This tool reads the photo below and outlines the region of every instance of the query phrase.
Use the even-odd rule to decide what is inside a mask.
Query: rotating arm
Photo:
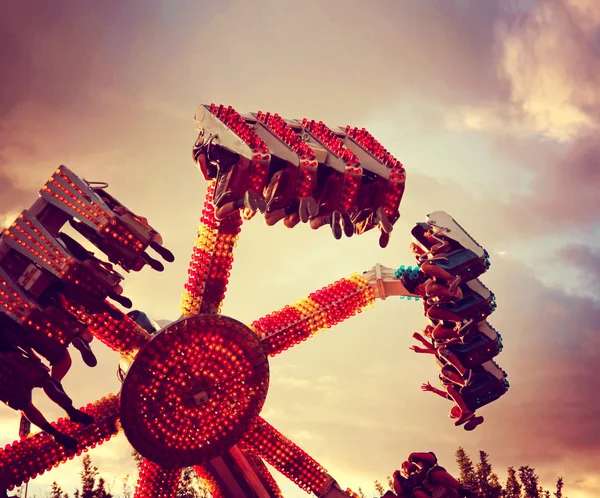
[[[221,221],[217,221],[214,214],[215,210],[212,202],[215,189],[215,181],[209,183],[195,243],[188,270],[188,277],[182,297],[181,311],[184,316],[206,313],[219,313],[225,294],[233,259],[233,252],[241,227],[242,222],[239,212],[234,213]]]
[[[373,269],[361,275],[355,274],[335,282],[311,294],[307,297],[259,319],[253,322],[250,327],[259,337],[268,355],[273,356],[305,340],[319,332],[351,317],[374,305],[376,298],[385,299],[390,296],[398,296],[419,297],[407,290],[396,271],[378,264]]]
[[[259,416],[248,430],[241,443],[242,448],[247,447],[256,455],[262,458],[306,492],[311,492],[320,497],[335,496],[330,493],[331,489],[337,487],[333,479],[322,466],[299,447]]]
[[[120,320],[115,319],[107,313],[93,315],[89,315],[79,307],[71,307],[70,311],[82,322],[88,325],[88,330],[100,341],[129,360],[133,360],[138,351],[151,339],[150,335],[134,321],[126,315]]]

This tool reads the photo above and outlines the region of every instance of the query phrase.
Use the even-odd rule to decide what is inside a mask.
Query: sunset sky
[[[206,184],[190,159],[195,134],[193,115],[198,103],[223,103],[243,112],[259,110],[323,121],[330,126],[349,124],[366,128],[406,165],[407,188],[389,248],[379,249],[375,232],[337,242],[328,229],[267,227],[259,216],[243,226],[223,313],[248,323],[350,273],[368,270],[377,262],[390,267],[414,263],[408,249],[412,225],[439,208],[455,217],[491,254],[492,267],[482,280],[497,296],[498,308],[489,320],[503,335],[505,349],[496,361],[508,372],[512,388],[505,397],[481,410],[487,422],[471,434],[455,427],[448,417],[449,402],[420,390],[421,383],[438,377],[433,360],[410,352],[411,334],[425,325],[421,305],[393,298],[271,360],[271,386],[263,416],[321,463],[344,486],[373,492],[372,479],[385,479],[411,451],[436,451],[443,465],[455,472],[453,452],[461,444],[471,455],[486,449],[503,481],[507,466],[533,465],[548,488],[563,474],[569,498],[600,497],[600,398],[597,378],[600,340],[600,5],[597,0],[498,1],[490,0],[315,0],[81,1],[4,0],[0,22],[0,225],[9,223],[35,200],[37,191],[60,163],[89,180],[110,182],[109,191],[156,226],[178,259],[162,275],[147,269],[126,279],[124,287],[136,306],[158,319],[176,319]],[[117,355],[95,341],[100,365],[89,370],[74,353],[74,367],[63,384],[79,406],[117,390]],[[122,435],[90,453],[95,463],[121,492],[120,478],[135,472],[127,439]],[[40,492],[54,480],[72,494],[80,464],[77,460],[35,480],[29,489]],[[0,406],[0,445],[17,438],[19,415]],[[40,392],[34,397],[50,418],[62,415]],[[278,476],[287,497],[307,496]]]

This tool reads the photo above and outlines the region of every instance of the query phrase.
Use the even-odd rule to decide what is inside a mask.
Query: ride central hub
[[[235,444],[247,430],[249,425],[260,412],[265,401],[269,383],[269,369],[267,357],[256,335],[245,325],[233,319],[218,315],[197,315],[174,322],[159,333],[142,349],[131,366],[124,381],[121,397],[121,422],[126,436],[134,448],[144,457],[164,467],[173,468],[203,464],[220,455]]]

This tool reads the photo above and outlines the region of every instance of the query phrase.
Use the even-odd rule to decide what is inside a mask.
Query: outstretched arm
[[[412,346],[408,348],[417,353],[432,354],[436,354],[436,349],[432,346],[431,342],[425,339],[422,335],[417,332],[413,333],[413,337],[423,344],[426,348],[422,348],[417,346]]]
[[[431,348],[431,341],[428,340],[424,337],[418,332],[416,332],[413,334],[413,338],[414,338],[423,344],[428,348]]]
[[[428,382],[423,384],[422,385],[421,387],[424,392],[432,392],[445,399],[448,397],[446,392],[441,390],[434,387]]]
[[[414,345],[409,347],[409,349],[417,353],[422,354],[436,354],[436,350],[434,348],[430,347],[422,348]]]

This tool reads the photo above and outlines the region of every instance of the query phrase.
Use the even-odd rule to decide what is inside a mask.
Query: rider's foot
[[[80,410],[73,408],[67,410],[67,412],[71,421],[81,424],[85,426],[91,425],[94,421],[94,418],[90,415]]]
[[[159,261],[153,258],[146,253],[144,253],[146,252],[142,253],[142,257],[143,261],[156,271],[161,272],[164,270],[164,265]]]
[[[172,252],[166,248],[161,245],[157,242],[153,240],[153,241],[150,242],[150,247],[162,257],[165,261],[170,262],[174,262],[175,258]]]
[[[131,308],[133,304],[131,300],[127,297],[121,295],[114,292],[110,292],[108,295],[109,298],[117,302],[127,309]]]
[[[382,231],[379,238],[379,246],[382,248],[386,248],[389,242],[390,238],[390,236],[388,232],[386,232]]]
[[[342,225],[344,233],[349,239],[354,233],[354,226],[351,218],[348,212],[343,210],[342,215]]]
[[[459,426],[464,424],[473,418],[474,418],[475,414],[474,412],[467,410],[463,412],[462,412],[460,417],[455,421],[455,426]]]
[[[335,239],[337,240],[341,239],[342,235],[342,219],[341,214],[338,210],[332,212],[331,219],[331,223],[330,221],[332,231]]]
[[[87,366],[91,367],[95,367],[97,364],[97,359],[94,354],[90,347],[89,343],[77,335],[73,340],[72,344],[80,353],[83,361]]]
[[[71,450],[77,449],[77,440],[65,434],[60,432],[56,432],[53,436],[54,440],[65,448]]]
[[[299,211],[300,219],[303,223],[307,223],[310,219],[318,214],[318,205],[313,197],[307,196],[305,197],[301,197],[299,201]]]
[[[471,431],[473,430],[484,422],[484,417],[480,416],[475,416],[465,424],[463,428],[467,431]]]
[[[384,209],[380,207],[376,210],[375,217],[379,226],[382,231],[387,233],[391,233],[393,229],[393,226],[390,221]]]

